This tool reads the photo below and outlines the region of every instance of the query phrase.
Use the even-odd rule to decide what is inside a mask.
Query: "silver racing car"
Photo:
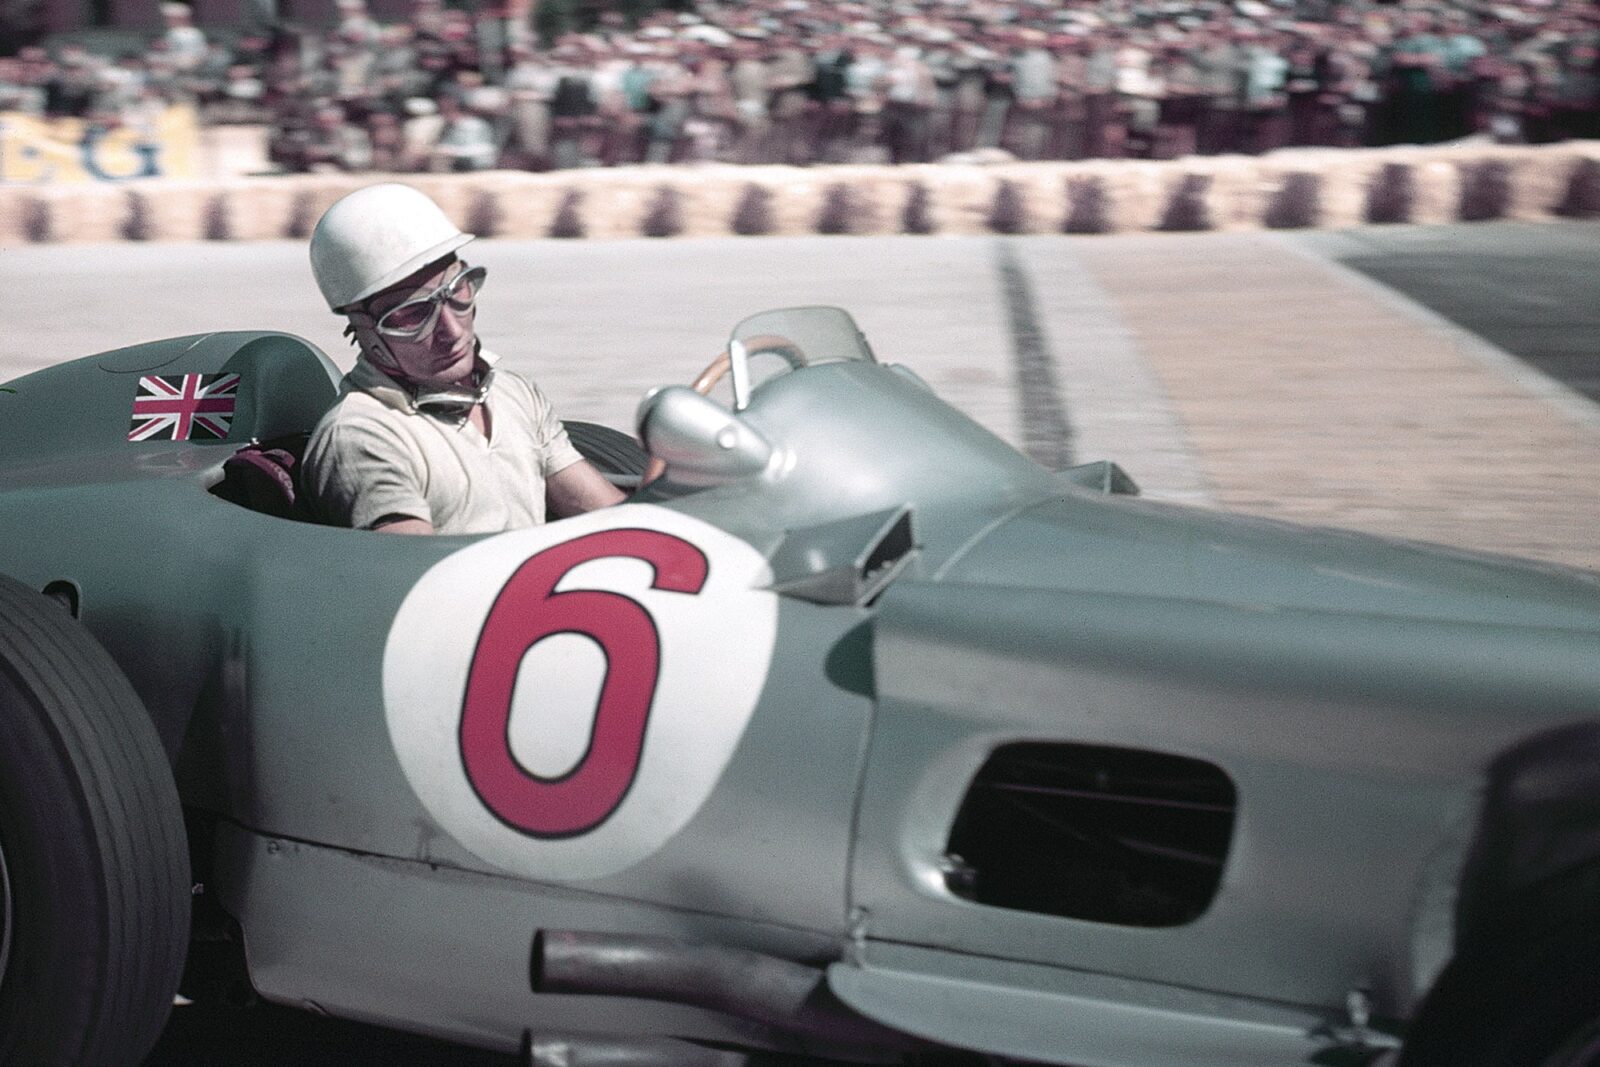
[[[783,1055],[835,1062],[1035,1061],[1103,1067],[1365,1064],[1573,1067],[1600,1059],[1600,576],[1587,572],[1145,501],[1114,463],[1047,471],[940,400],[909,368],[879,364],[846,312],[805,307],[747,319],[697,385],[658,388],[641,403],[637,437],[573,423],[574,442],[633,495],[604,511],[491,537],[387,537],[312,523],[295,493],[298,447],[334,395],[336,371],[324,355],[292,335],[239,331],[158,341],[67,362],[13,381],[0,397],[0,880],[0,1062],[27,1067],[136,1063],[157,1038],[178,987],[197,998],[237,977],[267,1000],[527,1055],[537,1064],[727,1064]]]

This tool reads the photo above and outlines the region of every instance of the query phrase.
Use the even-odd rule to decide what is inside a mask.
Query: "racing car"
[[[640,405],[636,436],[575,422],[571,437],[631,497],[614,508],[492,536],[385,537],[313,522],[295,491],[296,447],[333,399],[338,371],[321,351],[286,333],[228,332],[161,340],[66,362],[12,381],[0,405],[0,1063],[37,1067],[135,1064],[154,1043],[179,988],[194,998],[242,982],[261,999],[524,1055],[537,1064],[1020,1061],[1111,1067],[1316,1064],[1585,1065],[1600,1054],[1600,574],[1147,500],[1113,462],[1049,471],[943,402],[910,368],[880,363],[846,311],[800,307],[751,316],[695,385],[657,388]]]

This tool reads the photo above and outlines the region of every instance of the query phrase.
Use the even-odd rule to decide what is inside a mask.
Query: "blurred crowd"
[[[112,58],[76,48],[30,49],[0,61],[0,109],[86,116],[109,124],[177,100],[196,103],[205,121],[266,123],[273,163],[287,170],[465,171],[503,167],[537,170],[647,162],[918,162],[977,153],[1039,160],[1255,152],[1293,145],[1346,146],[1437,142],[1475,136],[1516,143],[1600,136],[1600,7],[1589,0],[1398,0],[769,0],[693,3],[656,11],[630,26],[614,13],[586,33],[566,33],[543,45],[496,0],[472,12],[416,0],[406,21],[380,25],[359,0],[341,0],[332,31],[275,30],[224,42],[206,39],[180,3],[162,5],[166,27],[143,55]]]

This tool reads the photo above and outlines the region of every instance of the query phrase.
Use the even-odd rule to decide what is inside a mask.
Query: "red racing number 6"
[[[537,553],[518,567],[490,608],[468,674],[460,730],[461,753],[468,781],[489,810],[507,825],[535,837],[571,837],[591,830],[606,820],[625,797],[637,773],[659,670],[660,642],[652,615],[636,600],[615,592],[581,589],[556,592],[557,583],[576,566],[602,558],[640,559],[655,568],[651,588],[694,594],[703,589],[709,569],[706,557],[694,544],[673,535],[646,529],[619,529],[585,535]],[[509,731],[513,693],[522,659],[537,641],[564,632],[594,639],[607,658],[588,750],[572,769],[558,778],[539,777],[519,764],[511,751]]]

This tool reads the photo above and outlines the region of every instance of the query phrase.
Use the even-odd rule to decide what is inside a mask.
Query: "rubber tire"
[[[649,461],[648,455],[633,437],[604,425],[579,421],[566,421],[564,426],[574,447],[602,473],[609,474],[643,476]]]
[[[172,1005],[187,950],[191,885],[182,814],[169,764],[148,714],[121,670],[90,633],[58,604],[5,576],[0,576],[0,842],[9,875],[12,905],[11,945],[0,982],[0,1065],[7,1067],[117,1067],[139,1063],[158,1039]]]
[[[1493,939],[1462,949],[1441,974],[1410,1025],[1398,1067],[1600,1067],[1600,929],[1600,860],[1592,860],[1546,880],[1498,909]]]

